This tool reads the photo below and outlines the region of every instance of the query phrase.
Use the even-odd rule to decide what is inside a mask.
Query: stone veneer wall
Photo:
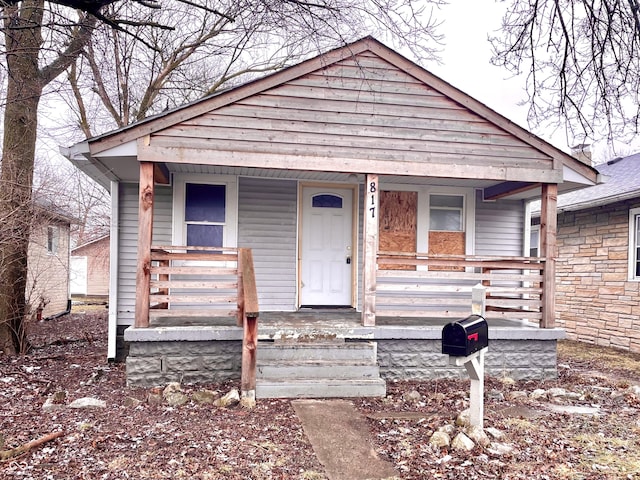
[[[173,382],[188,383],[210,383],[230,379],[239,379],[241,371],[241,341],[228,340],[218,341],[171,341],[131,342],[126,363],[127,383],[131,386],[149,387]],[[466,377],[466,370],[462,367],[448,366],[448,356],[441,354],[441,339],[390,339],[377,341],[377,355],[381,376],[386,379],[406,379],[423,380],[450,377]],[[517,379],[544,379],[556,377],[556,340],[492,340],[485,358],[486,374],[493,376],[507,376]]]
[[[467,377],[465,367],[450,366],[448,356],[441,353],[441,340],[378,340],[378,360],[381,376],[386,379],[413,379],[420,380],[451,377]],[[489,348],[485,356],[485,371],[487,375],[495,377],[510,377],[516,379],[551,379],[557,377],[557,340],[490,340]]]
[[[556,270],[556,312],[559,326],[566,328],[567,338],[605,346],[610,346],[640,352],[640,282],[628,280],[628,235],[629,209],[640,206],[640,199],[633,202],[624,202],[572,212],[563,212],[558,217],[558,260]]]
[[[170,382],[177,382],[186,384],[211,383],[231,379],[240,378],[242,341],[226,340],[222,341],[182,341],[133,342],[129,343],[129,353],[126,359],[127,385],[146,387],[165,385]]]

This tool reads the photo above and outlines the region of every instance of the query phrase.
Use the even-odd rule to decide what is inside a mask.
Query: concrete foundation
[[[129,385],[148,387],[174,382],[189,383],[209,383],[240,377],[242,328],[230,326],[156,327],[142,329],[128,328],[123,336],[130,347],[126,361],[127,381]],[[383,379],[407,379],[424,380],[449,377],[466,377],[466,369],[449,365],[448,355],[441,354],[441,325],[382,325],[374,327],[364,327],[352,324],[346,325],[333,323],[329,325],[315,323],[307,326],[266,324],[259,326],[259,341],[297,341],[306,342],[315,337],[325,338],[329,336],[348,341],[370,340],[377,343],[377,362]],[[504,323],[489,327],[489,349],[485,358],[486,373],[490,376],[507,376],[517,379],[544,379],[555,378],[557,374],[557,340],[565,337],[563,329],[542,329],[520,322]]]

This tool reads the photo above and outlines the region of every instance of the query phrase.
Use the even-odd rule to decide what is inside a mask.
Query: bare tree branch
[[[565,125],[572,139],[580,144],[586,138],[597,139],[601,137],[627,139],[639,134],[640,94],[640,20],[637,0],[513,0],[503,20],[502,34],[491,38],[494,50],[493,63],[507,68],[516,74],[528,70],[529,120],[533,125]]]

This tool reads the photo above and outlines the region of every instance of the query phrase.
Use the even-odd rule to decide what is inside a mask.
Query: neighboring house
[[[569,338],[600,345],[618,347],[633,351],[640,352],[640,225],[640,153],[621,158],[617,158],[596,167],[604,179],[603,183],[581,190],[559,196],[558,205],[557,243],[558,247],[556,306],[559,324],[565,328]]]
[[[554,325],[554,257],[524,257],[525,199],[540,198],[544,207],[543,252],[555,247],[556,193],[596,184],[597,171],[552,146],[370,37],[270,75],[76,145],[65,151],[70,160],[112,192],[110,323],[109,356],[115,358],[120,334],[128,342],[127,374],[130,384],[151,385],[172,381],[211,381],[239,375],[242,329],[235,326],[234,271],[236,247],[252,249],[259,306],[259,376],[270,377],[279,367],[288,381],[301,374],[295,396],[367,394],[336,389],[318,394],[305,382],[312,366],[292,366],[290,344],[299,341],[310,359],[309,343],[339,339],[341,347],[368,349],[382,378],[428,378],[459,373],[439,351],[442,325],[471,314],[471,288],[481,281],[487,288],[486,313],[491,341],[486,361],[490,373],[539,378],[556,375],[556,341],[564,333]],[[326,370],[326,384],[333,387],[360,367]],[[260,378],[257,396],[287,395],[268,390],[266,378]]]
[[[107,297],[109,293],[109,260],[110,236],[107,235],[74,248],[71,252],[71,295],[81,295],[93,297]]]
[[[33,225],[31,229],[28,251],[28,272],[26,292],[26,300],[32,315],[37,318],[51,318],[69,312],[70,304],[69,279],[70,251],[70,225],[74,220],[67,214],[56,208],[48,206],[37,205]]]

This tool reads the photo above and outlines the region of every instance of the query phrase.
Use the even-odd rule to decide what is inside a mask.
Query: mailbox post
[[[442,353],[449,355],[449,364],[457,366],[464,366],[470,378],[470,425],[483,428],[484,406],[484,360],[485,354],[488,349],[488,325],[483,316],[484,308],[485,288],[481,285],[477,285],[472,292],[473,304],[472,308],[473,314],[467,318],[445,325],[442,332]]]
[[[470,425],[483,428],[484,408],[484,356],[489,347],[486,347],[466,357],[457,357],[449,356],[450,365],[460,366],[464,365],[470,378]]]

